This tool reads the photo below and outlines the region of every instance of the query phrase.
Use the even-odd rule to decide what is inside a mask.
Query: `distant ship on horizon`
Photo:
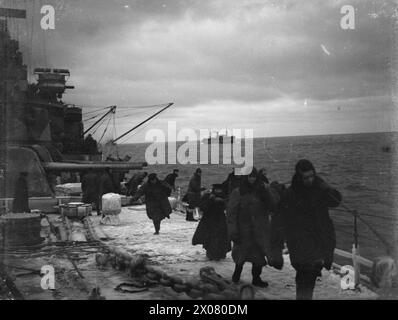
[[[220,134],[217,130],[216,132],[216,136],[212,136],[211,132],[209,136],[210,137],[203,139],[202,138],[202,143],[205,144],[217,144],[215,143],[222,144],[228,144],[228,143],[232,144],[236,141],[236,137],[232,135],[228,135],[228,132],[227,129],[225,134]]]

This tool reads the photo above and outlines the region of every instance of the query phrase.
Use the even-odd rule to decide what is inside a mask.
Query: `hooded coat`
[[[131,179],[127,182],[126,186],[128,189],[128,194],[133,196],[137,191],[139,185],[141,185],[144,180],[146,175],[145,174],[144,172],[139,172],[135,174],[134,174]]]
[[[166,184],[158,180],[153,184],[148,181],[138,190],[134,198],[138,198],[144,195],[145,197],[147,217],[155,221],[160,221],[167,217],[168,219],[172,210],[167,194],[169,190]]]
[[[187,200],[190,208],[192,209],[199,206],[201,197],[201,176],[195,173],[190,180],[188,187],[187,195]]]
[[[172,174],[168,174],[164,180],[164,182],[168,184],[171,188],[170,190],[169,188],[168,196],[172,195],[171,194],[172,189],[175,189],[175,184],[176,178],[179,176],[175,173],[170,173]]]
[[[225,212],[225,197],[217,196],[206,193],[201,199],[199,207],[203,212],[203,216],[198,225],[193,237],[192,242],[193,245],[202,244],[209,257],[217,260],[225,258],[227,252],[231,251],[231,245],[228,233]]]
[[[230,195],[232,191],[240,185],[240,176],[235,175],[233,172],[229,174],[226,180],[222,183],[223,185],[224,192],[228,195]]]
[[[336,240],[334,226],[329,214],[328,207],[336,207],[340,204],[342,197],[338,191],[328,185],[319,177],[315,176],[314,181],[311,187],[305,187],[296,172],[293,178],[291,186],[285,191],[282,197],[280,212],[279,224],[283,226],[284,233],[289,251],[291,262],[294,268],[299,269],[311,265],[323,265],[325,268],[330,269],[333,259]]]
[[[270,221],[269,212],[275,208],[277,201],[276,195],[258,179],[253,185],[250,185],[246,175],[243,179],[241,186],[232,191],[227,208],[227,219],[228,231],[230,238],[233,242],[232,257],[236,264],[240,264],[247,261],[260,265],[266,265],[265,257],[269,255],[271,251],[270,236]]]

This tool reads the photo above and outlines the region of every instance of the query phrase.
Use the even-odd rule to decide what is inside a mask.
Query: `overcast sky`
[[[119,0],[56,0],[38,1],[33,9],[33,1],[28,1],[28,20],[14,25],[13,33],[19,37],[26,62],[33,66],[45,66],[67,68],[71,71],[70,83],[77,87],[63,97],[66,102],[95,107],[114,105],[119,107],[142,106],[171,102],[176,104],[135,135],[130,135],[124,142],[142,141],[146,130],[153,128],[165,129],[168,120],[176,120],[178,127],[203,128],[253,128],[255,136],[274,136],[384,131],[397,130],[393,88],[397,87],[397,44],[393,43],[397,35],[394,31],[394,1],[284,0]],[[117,134],[121,134],[158,109],[136,109],[136,115],[117,119]],[[56,30],[44,31],[40,29],[40,5],[51,4],[56,8]],[[355,30],[344,30],[339,26],[342,15],[339,8],[349,3],[355,7]],[[23,8],[25,1],[0,0],[3,5]],[[23,31],[27,28],[33,31],[33,38]],[[97,136],[102,134],[102,130],[97,130]]]

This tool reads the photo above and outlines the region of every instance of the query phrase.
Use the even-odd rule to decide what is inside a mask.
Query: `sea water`
[[[398,172],[398,144],[398,133],[365,133],[360,134],[282,137],[268,138],[255,138],[253,142],[254,158],[254,165],[258,168],[263,167],[267,169],[269,179],[285,183],[289,183],[294,172],[295,163],[300,159],[305,158],[312,161],[319,175],[342,193],[345,206],[358,212],[369,223],[390,243],[397,243],[397,212],[398,186],[397,182]],[[202,167],[202,185],[210,187],[214,183],[222,183],[233,168],[233,164],[195,165],[163,164],[148,166],[145,170],[149,172],[155,172],[162,179],[176,167],[180,170],[176,184],[186,190],[190,178],[197,167]],[[353,234],[354,219],[350,212],[332,210],[330,214],[335,224],[337,239],[337,247],[350,252],[354,241]],[[371,259],[386,253],[385,246],[362,222],[358,222],[359,243],[361,255]],[[119,157],[129,153],[132,157],[131,161],[145,161],[145,151],[149,144],[127,144],[119,146]],[[183,143],[178,141],[177,146]]]

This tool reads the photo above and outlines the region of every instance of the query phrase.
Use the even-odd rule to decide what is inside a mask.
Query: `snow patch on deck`
[[[230,280],[234,267],[234,263],[229,252],[227,258],[217,262],[208,260],[202,246],[192,246],[191,241],[198,222],[187,222],[184,215],[179,212],[173,212],[168,219],[162,220],[160,235],[154,235],[154,228],[151,220],[147,217],[144,205],[124,208],[119,216],[121,223],[117,226],[102,225],[103,230],[111,239],[107,244],[120,246],[132,253],[146,254],[150,256],[151,263],[161,266],[167,274],[177,274],[181,277],[186,279],[194,277],[199,279],[199,269],[205,266],[212,266],[220,275]],[[268,267],[263,268],[262,278],[269,282],[269,287],[265,289],[256,289],[256,299],[295,299],[295,272],[290,263],[289,256],[285,254],[283,271]],[[362,286],[360,292],[340,289],[340,276],[323,269],[321,279],[317,282],[313,299],[331,300],[364,299],[377,299],[377,294]],[[242,274],[241,283],[251,283],[251,264],[246,263]]]

